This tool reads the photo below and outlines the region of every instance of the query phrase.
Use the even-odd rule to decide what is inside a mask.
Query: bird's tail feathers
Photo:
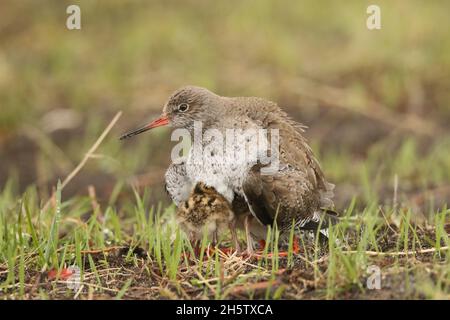
[[[329,227],[332,225],[336,225],[340,221],[338,217],[338,213],[331,209],[319,209],[314,213],[312,218],[307,223],[303,225],[301,229],[307,230],[311,231],[315,233],[315,232],[319,231],[318,235],[321,242],[327,242],[329,237]]]

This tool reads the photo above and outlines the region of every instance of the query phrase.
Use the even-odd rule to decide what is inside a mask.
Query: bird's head
[[[168,125],[175,128],[185,128],[191,130],[195,121],[200,121],[205,128],[211,123],[217,121],[220,116],[221,106],[220,99],[221,97],[204,88],[192,86],[187,86],[179,89],[172,94],[164,106],[163,111],[160,117],[145,125],[140,128],[124,134],[119,138],[122,140],[160,126]]]

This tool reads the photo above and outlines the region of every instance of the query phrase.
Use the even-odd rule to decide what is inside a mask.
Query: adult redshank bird
[[[194,136],[194,144],[187,156],[171,164],[165,175],[167,191],[178,206],[189,198],[190,192],[198,181],[212,187],[230,202],[238,221],[244,221],[239,227],[245,227],[248,242],[253,239],[265,239],[266,226],[277,224],[281,234],[287,234],[294,222],[298,229],[319,230],[326,235],[329,224],[338,221],[330,211],[333,206],[332,198],[334,185],[327,182],[317,160],[303,135],[305,127],[291,119],[276,103],[257,97],[226,97],[218,95],[204,88],[192,86],[187,86],[179,89],[172,94],[164,106],[162,114],[159,118],[142,127],[120,136],[124,139],[160,126],[168,125],[174,128],[185,128]],[[218,148],[210,148],[214,140],[213,134],[196,140],[196,124],[201,123],[201,133],[212,132],[225,136],[230,129],[276,130],[278,143],[276,153],[279,163],[275,171],[268,173],[263,170],[268,166],[257,159],[231,156],[226,152],[216,152]],[[196,156],[195,146],[198,141],[203,149],[202,157]],[[246,148],[245,144],[235,143],[234,148],[238,154]],[[257,149],[257,154],[267,151],[267,145],[262,144],[264,150]]]

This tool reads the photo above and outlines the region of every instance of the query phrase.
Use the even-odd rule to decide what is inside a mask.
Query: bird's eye
[[[181,104],[177,106],[177,110],[180,112],[185,112],[189,109],[189,105],[186,103],[181,103]]]

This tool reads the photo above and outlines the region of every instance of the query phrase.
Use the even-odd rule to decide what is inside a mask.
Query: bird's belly
[[[194,185],[198,182],[202,182],[213,187],[229,201],[232,202],[235,193],[242,194],[242,187],[243,181],[250,167],[247,163],[238,161],[232,158],[220,155],[210,155],[207,157],[203,157],[200,161],[191,154],[189,155],[186,162],[186,173]]]

